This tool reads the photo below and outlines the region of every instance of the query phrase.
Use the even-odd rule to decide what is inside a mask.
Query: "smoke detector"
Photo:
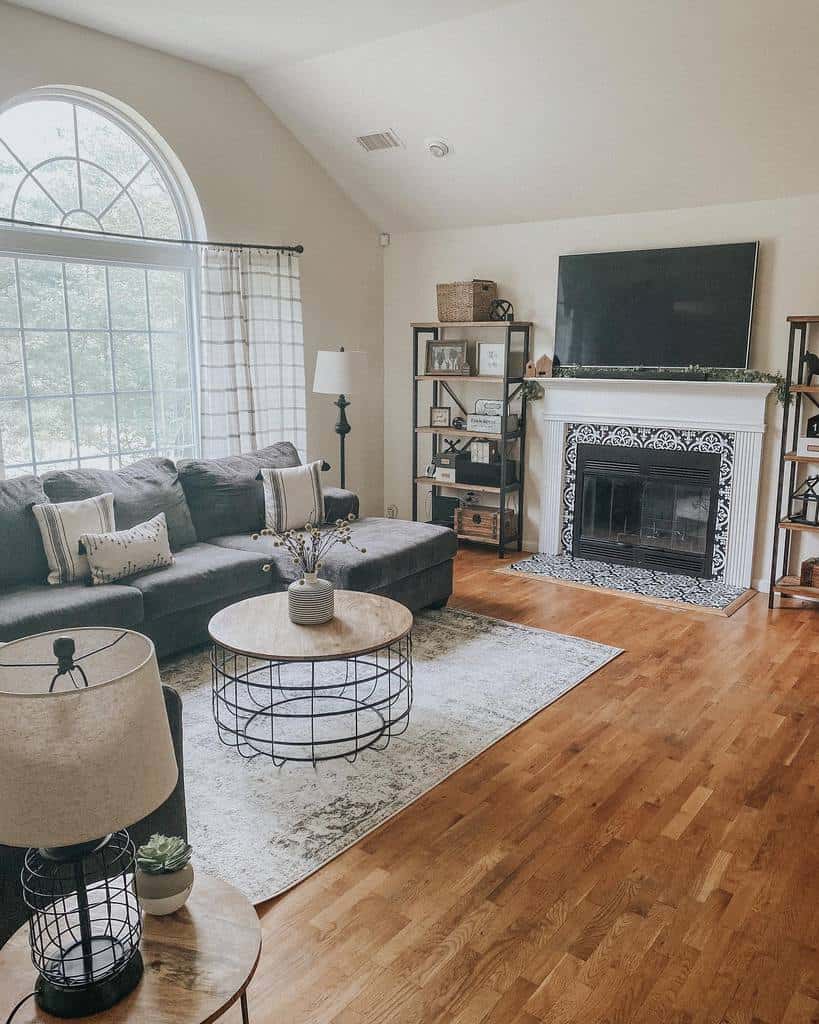
[[[389,149],[403,147],[403,144],[399,137],[391,130],[385,130],[383,131],[373,132],[356,137],[355,141],[367,152],[372,152]]]
[[[425,145],[429,153],[436,158],[443,158],[449,155],[451,151],[450,144],[445,140],[438,138],[425,139]]]

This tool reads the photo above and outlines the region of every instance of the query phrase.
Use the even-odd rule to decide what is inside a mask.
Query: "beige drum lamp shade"
[[[175,786],[178,773],[154,648],[149,638],[132,631],[113,628],[86,628],[40,634],[0,646],[0,842],[11,846],[51,848],[87,842],[136,823],[164,802]],[[59,667],[52,645],[59,636],[74,640],[74,670],[57,676],[52,693],[48,690]]]
[[[345,395],[355,394],[362,389],[366,382],[367,364],[366,352],[358,351],[342,351],[318,351],[317,356],[313,388],[314,393]]]

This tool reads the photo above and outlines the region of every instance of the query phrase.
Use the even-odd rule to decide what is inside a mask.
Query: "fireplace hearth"
[[[576,557],[710,579],[714,576],[713,560],[720,477],[720,455],[713,452],[668,450],[585,443],[578,443],[577,448],[572,554]]]

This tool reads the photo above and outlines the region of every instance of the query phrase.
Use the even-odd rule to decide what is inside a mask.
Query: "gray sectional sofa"
[[[264,500],[260,468],[299,465],[299,456],[292,445],[284,441],[257,452],[214,460],[190,460],[177,464],[162,458],[145,459],[117,471],[82,469],[48,472],[41,478],[29,476],[0,482],[0,642],[47,630],[89,625],[119,625],[137,629],[153,638],[160,656],[206,642],[208,620],[218,609],[250,596],[284,589],[295,577],[293,566],[269,538],[251,538],[264,524]],[[38,502],[76,500],[107,492],[113,493],[117,529],[125,529],[164,511],[176,563],[114,584],[47,585],[47,564],[31,506]],[[340,545],[327,557],[323,574],[341,589],[363,590],[391,597],[414,609],[445,604],[452,590],[452,561],[458,544],[451,530],[432,525],[371,517],[354,524],[356,544],[367,549],[364,555]],[[358,510],[358,498],[350,492],[325,487],[325,517],[329,521]],[[264,563],[273,563],[273,572],[262,573]]]

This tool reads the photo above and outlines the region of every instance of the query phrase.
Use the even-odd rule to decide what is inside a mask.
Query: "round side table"
[[[298,625],[289,621],[287,593],[272,593],[244,600],[219,611],[210,621],[213,714],[221,741],[247,758],[269,756],[277,766],[289,761],[315,763],[342,757],[352,762],[366,748],[382,749],[408,727],[412,698],[412,614],[406,607],[390,599],[368,593],[336,591],[334,619],[319,625]]]
[[[243,1024],[249,1024],[246,989],[256,969],[261,949],[261,926],[253,906],[237,889],[223,881],[201,873],[196,875],[192,893],[186,905],[176,913],[159,918],[145,914],[141,950],[145,973],[136,988],[115,1006],[91,1017],[74,1018],[92,1024],[209,1024],[219,1018],[238,1000],[241,1006]],[[0,1017],[3,1021],[13,1006],[33,988],[36,977],[29,950],[28,925],[21,927],[0,951]],[[33,998],[24,1003],[14,1017],[13,1024],[56,1024],[58,1019],[40,1010]]]

